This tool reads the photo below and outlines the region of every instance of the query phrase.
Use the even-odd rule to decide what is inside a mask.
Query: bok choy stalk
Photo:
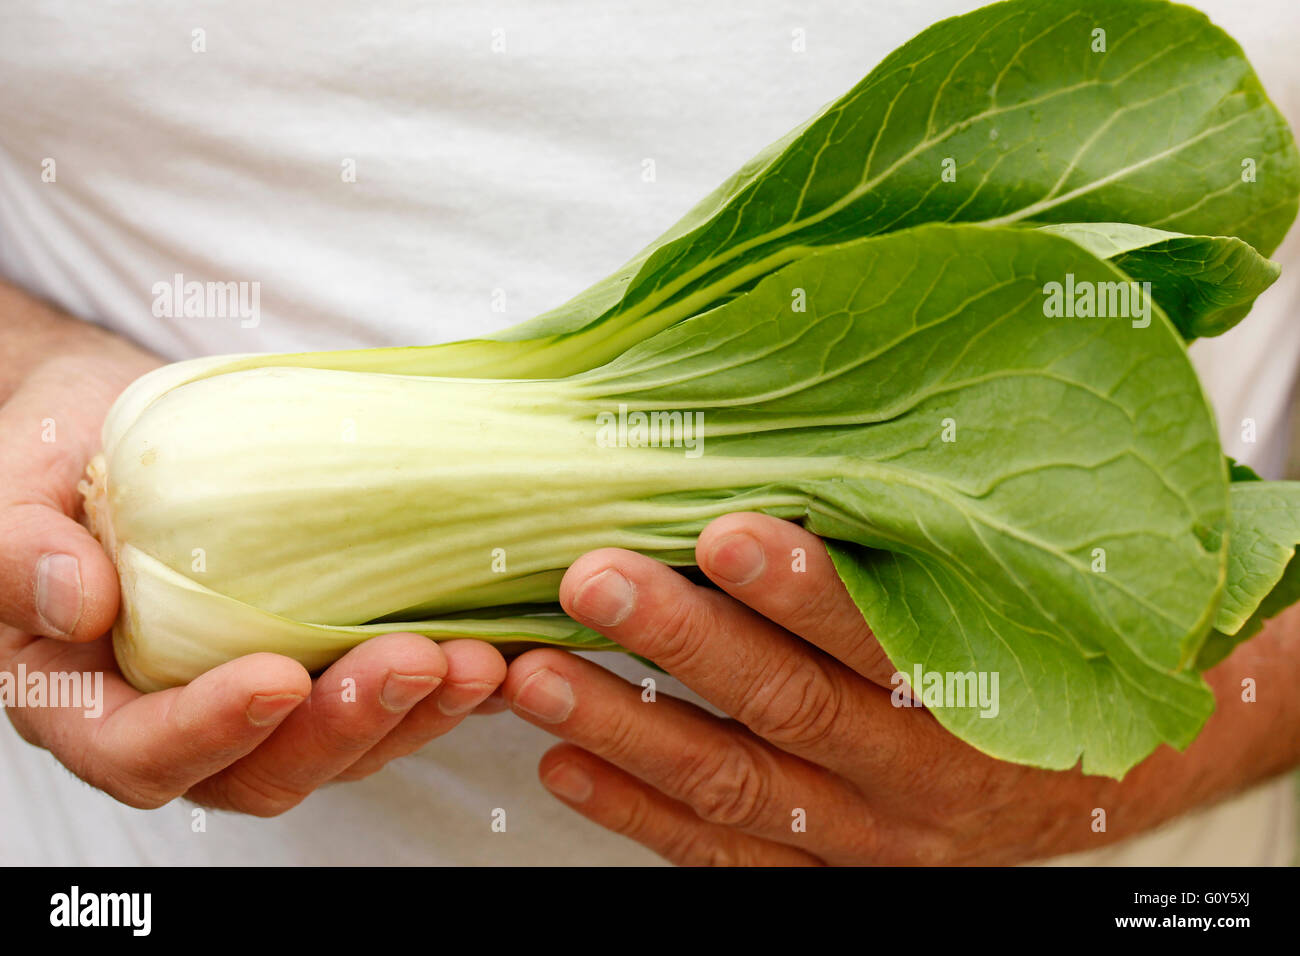
[[[968,742],[1001,759],[1120,776],[1161,742],[1185,747],[1214,707],[1200,672],[1292,597],[1290,563],[1300,531],[1300,495],[1290,483],[1232,482],[1184,342],[1230,329],[1278,274],[1267,258],[1295,216],[1300,175],[1294,141],[1234,43],[1196,12],[1153,0],[1105,0],[1082,13],[1066,2],[1007,2],[935,25],[891,55],[855,89],[752,162],[625,267],[560,309],[491,338],[419,348],[206,358],[163,368],[134,383],[111,410],[86,489],[88,517],[118,565],[124,600],[113,640],[123,672],[140,688],[169,687],[243,653],[271,649],[320,668],[366,637],[392,631],[596,649],[614,645],[565,617],[554,602],[564,568],[586,550],[615,545],[687,566],[699,531],[716,515],[748,509],[797,520],[824,538],[848,590],[899,671],[999,672],[1001,701],[996,719],[959,707],[934,707],[935,718]],[[1062,309],[1048,301],[1066,287],[1099,291]],[[1116,38],[1106,50],[1089,47],[1096,28]],[[1269,175],[1244,179],[1242,154]]]

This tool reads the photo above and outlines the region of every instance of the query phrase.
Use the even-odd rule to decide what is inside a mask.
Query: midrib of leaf
[[[872,191],[899,169],[927,150],[943,142],[954,134],[988,118],[1040,104],[1058,96],[1097,86],[1110,85],[1110,81],[1089,80],[1053,91],[1036,98],[1005,107],[993,107],[952,124],[936,137],[921,141],[893,162],[876,176],[864,181],[834,202],[803,219],[794,219],[768,232],[760,234],[729,247],[717,255],[705,260],[668,283],[656,287],[654,291],[629,308],[624,314],[639,315],[654,308],[683,288],[722,265],[760,245],[782,238],[790,233],[821,222],[833,216]],[[735,285],[723,279],[708,288],[715,289],[720,285]]]
[[[950,566],[949,570],[960,577],[974,603],[982,609],[991,634],[1006,648],[1021,669],[1021,677],[1025,678],[1022,662],[1014,647],[1007,640],[1002,631],[993,625],[987,616],[993,616],[1024,632],[1039,635],[1061,646],[1071,646],[1062,641],[1060,635],[1012,618],[986,599],[983,589],[978,586],[978,579],[972,580],[964,566]],[[1087,663],[1103,657],[1119,677],[1145,697],[1160,705],[1169,707],[1189,716],[1195,716],[1195,712],[1179,706],[1177,701],[1154,692],[1150,682],[1141,680],[1119,664],[1113,657],[1104,652],[1099,655],[1082,654]],[[959,623],[962,619],[948,597],[947,593],[926,563],[911,557],[914,564],[922,570],[935,586],[936,591],[941,594],[951,616]],[[1152,670],[1168,675],[1167,671],[1125,642],[1125,646],[1133,652],[1135,659]],[[963,640],[969,651],[970,643],[964,626],[959,625]],[[890,559],[897,563],[901,553],[888,552]],[[1026,678],[1025,688],[1033,695],[1036,691]],[[927,654],[932,654],[936,635]],[[971,661],[977,660],[977,656],[971,651]],[[903,601],[911,616],[910,605]],[[1109,721],[1101,721],[1108,726]]]
[[[1175,701],[1155,693],[1150,684],[1131,675],[1109,653],[1089,654],[1066,640],[1059,634],[1009,616],[1006,611],[990,602],[980,584],[982,579],[963,562],[952,560],[945,563],[946,567],[961,580],[973,601],[990,614],[1024,632],[1041,636],[1055,644],[1077,650],[1085,662],[1104,657],[1123,680],[1147,698],[1190,715],[1194,712],[1178,707]],[[932,580],[955,621],[962,620],[928,564],[910,552],[915,548],[915,544],[873,529],[872,533],[876,538],[901,545],[897,551],[876,551],[897,563],[904,554]],[[847,524],[859,524],[854,516],[824,502],[816,501],[809,505],[809,510]],[[1138,662],[1153,671],[1163,674],[1169,673],[1162,665],[1150,660],[1142,650],[1123,638],[1121,629],[1113,627],[1126,648]],[[1019,657],[1000,629],[990,626],[989,633],[1002,643],[1019,663]],[[912,617],[911,606],[900,593],[899,599]],[[963,628],[963,639],[969,649],[970,645]],[[977,658],[972,651],[972,661]],[[1026,680],[1026,687],[1032,688]]]
[[[967,45],[966,49],[960,57],[956,58],[931,99],[931,106],[926,125],[926,137],[933,135],[935,115],[938,105],[958,68],[980,47],[985,38],[1011,21],[1024,11],[1014,9],[1011,14],[997,21]],[[1006,72],[1016,61],[1022,52],[1043,36],[1072,19],[1078,11],[1073,11],[1065,19],[1046,28],[1027,43],[1022,43],[994,80],[989,92],[990,102],[997,103],[997,89]],[[888,115],[881,124],[882,128],[888,124]],[[870,170],[870,157],[863,173]],[[873,143],[873,154],[875,144],[879,138],[879,133]],[[890,105],[897,100],[897,93]],[[903,85],[898,93],[907,88]],[[923,61],[918,61],[913,68]]]
[[[943,480],[927,478],[917,471],[883,464],[865,459],[843,456],[838,459],[830,458],[831,466],[844,471],[835,471],[837,475],[849,475],[884,484],[906,485],[947,504],[965,516],[975,515],[984,526],[1060,560],[1081,575],[1092,573],[1085,564],[1066,552],[1026,531],[1014,528],[977,507],[970,507],[972,499]],[[1107,576],[1103,581],[1154,614],[1181,630],[1186,626],[1167,612],[1156,607],[1112,576]],[[916,544],[884,533],[874,525],[865,525],[855,517],[848,522],[856,525],[873,538],[892,540],[911,549]],[[1131,651],[1155,669],[1163,669],[1146,659],[1139,649],[1125,640],[1121,633],[1120,638]],[[957,562],[973,578],[978,578],[973,569]],[[1148,468],[1152,467],[1150,463],[1135,455]],[[845,514],[837,508],[837,514]]]
[[[1117,170],[1092,182],[1053,199],[1045,199],[1004,216],[976,224],[991,227],[1009,225],[1032,217],[1049,209],[1056,207],[1118,180],[1136,171],[1175,154],[1206,137],[1222,131],[1250,116],[1250,112],[1243,112],[1226,122],[1206,129],[1195,136],[1135,163]]]
[[[827,220],[876,189],[902,167],[955,134],[989,118],[1045,103],[1053,98],[1090,88],[1116,85],[1163,55],[1157,54],[1113,80],[1087,80],[1004,107],[995,106],[953,123],[940,133],[919,142],[875,176],[862,182],[836,201],[802,219],[796,217],[781,226],[732,245],[655,289],[621,313],[633,322],[651,312],[682,289],[756,247]],[[1170,156],[1249,117],[1254,110],[1246,110],[1224,123],[1206,129],[1184,141],[1113,172],[1058,197],[1052,195],[1061,180],[1044,199],[997,218],[974,223],[990,226],[1011,225],[1081,197]],[[692,311],[716,299],[720,292],[738,285],[795,257],[788,253],[803,251],[801,247],[775,252],[753,266],[729,274],[691,295]],[[1103,129],[1121,113],[1140,108],[1174,92],[1187,88],[1186,84],[1142,102],[1127,105],[1114,112],[1099,129]],[[868,158],[868,167],[886,123],[882,123]],[[743,217],[738,209],[731,235],[740,227]],[[806,189],[812,177],[807,176],[802,190]],[[827,147],[829,139],[818,148],[819,153]],[[942,90],[938,90],[932,102],[937,102]],[[1073,162],[1062,178],[1073,170]],[[1225,191],[1238,187],[1236,182]],[[901,95],[905,85],[895,95]]]
[[[771,347],[728,364],[716,364],[698,373],[676,375],[651,382],[635,381],[637,391],[659,388],[707,377],[760,360],[788,348],[823,322],[825,318],[816,318],[790,338],[783,339]],[[663,355],[660,360],[639,365],[631,371],[639,376],[647,371],[676,365],[686,360],[707,356],[725,345],[744,337],[748,330],[739,327],[734,335],[708,339],[704,348],[692,351],[671,350]],[[923,327],[916,327],[850,366],[844,367],[841,372],[860,366],[899,344],[917,332],[938,325],[983,295],[1019,281],[1022,276],[971,296],[952,312]],[[625,377],[630,373],[615,363],[583,376],[583,382],[589,385],[598,384]],[[711,407],[750,404],[763,398],[750,396],[733,400],[720,399],[706,403]],[[828,253],[847,248],[865,240],[858,239],[830,246],[818,247],[816,253]],[[884,307],[889,302],[888,298],[870,308],[874,310]]]
[[[874,350],[857,356],[854,361],[827,370],[824,365],[821,374],[763,393],[750,393],[732,398],[719,398],[696,402],[668,403],[681,408],[711,408],[742,407],[778,400],[816,387],[855,370],[877,359],[917,335],[939,327],[982,299],[1006,288],[1024,282],[1026,277],[1018,277],[986,288],[964,300],[949,312],[924,325],[916,325]],[[793,337],[781,340],[776,346],[744,357],[738,361],[714,366],[706,370],[665,379],[645,385],[636,381],[637,389],[662,389],[669,386],[715,376],[719,373],[749,365],[796,346],[800,339],[828,320],[820,317],[798,331]],[[972,345],[982,336],[996,330],[1001,323],[1020,318],[1018,310],[1038,293],[1032,292],[978,331],[949,365],[949,372],[957,365]],[[730,340],[711,343],[708,348],[688,355],[692,357],[705,356]]]
[[[1081,144],[1045,197],[1044,201],[1052,199],[1076,169],[1079,161],[1092,147],[1113,125],[1121,117],[1130,112],[1147,107],[1169,96],[1178,94],[1192,87],[1190,83],[1164,89],[1146,100],[1130,103],[1112,111]]]
[[[1071,648],[1082,657],[1087,658],[1097,655],[1089,655],[1074,638],[1068,629],[1063,627],[1058,617],[1043,606],[1037,596],[1036,589],[1032,587],[1004,561],[998,549],[990,546],[981,529],[981,525],[972,519],[970,511],[963,509],[959,509],[960,514],[983,549],[1029,599],[1041,617],[1055,625],[1061,633],[1057,641]],[[930,531],[922,515],[916,514],[915,519],[919,528],[934,548],[948,555],[948,562],[950,566],[956,565],[967,571],[971,570],[960,562],[951,551],[943,547]],[[999,640],[1006,641],[999,636]],[[1062,642],[1060,636],[1065,637]]]
[[[1238,184],[1234,181],[1218,189],[1206,192],[1194,203],[1151,222],[1151,227],[1157,227],[1161,224],[1178,218],[1223,195],[1236,189]],[[1270,212],[1285,203],[1277,203],[1259,212]],[[1254,219],[1253,215],[1243,220],[1243,224]]]

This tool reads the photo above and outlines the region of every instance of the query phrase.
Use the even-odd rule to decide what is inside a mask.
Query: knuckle
[[[691,828],[682,830],[672,836],[665,847],[664,854],[667,858],[681,866],[700,867],[728,867],[735,866],[739,860],[725,841],[720,839],[716,833],[712,834]]]
[[[827,574],[817,576],[798,601],[796,610],[801,618],[814,625],[819,625],[828,620],[834,620],[843,609],[846,598],[843,585],[837,575],[832,572]]]
[[[852,802],[851,809],[845,815],[847,825],[843,827],[843,847],[853,861],[871,864],[887,863],[901,858],[898,848],[907,846],[909,838],[899,836],[903,829],[896,825],[887,826],[865,799],[859,797]]]
[[[952,778],[951,753],[948,749],[929,746],[903,747],[896,746],[886,750],[889,740],[873,741],[872,745],[880,761],[892,768],[900,781],[914,792],[934,792],[934,781]],[[928,719],[934,719],[927,713],[922,716]]]
[[[758,735],[781,746],[792,747],[815,747],[825,743],[835,729],[842,706],[842,688],[820,662],[796,655],[779,655],[757,679],[752,690],[746,696],[739,718]]]
[[[245,769],[241,772],[223,774],[208,781],[208,791],[214,798],[215,805],[258,817],[275,817],[293,808],[303,801],[309,793],[268,779],[258,772]]]
[[[347,754],[360,753],[372,747],[383,734],[381,730],[376,729],[371,720],[345,711],[341,712],[332,708],[323,708],[313,712],[312,731],[318,746],[323,752]]]
[[[120,802],[138,809],[157,809],[179,796],[183,788],[176,784],[173,771],[164,763],[149,753],[134,752],[124,756],[107,757],[105,752],[97,749],[95,740],[90,740],[82,747],[72,750],[66,764],[77,776],[107,793]]]
[[[610,821],[610,828],[615,832],[641,843],[652,844],[653,824],[655,816],[650,799],[643,793],[638,791],[619,806],[617,815]]]
[[[709,749],[687,761],[675,788],[682,798],[702,819],[715,824],[743,829],[755,827],[765,814],[767,800],[767,787],[756,757],[746,745],[740,743],[729,746]]]
[[[638,793],[623,803],[619,817],[610,823],[610,828],[622,835],[648,846],[673,863],[685,866],[724,866],[733,864],[734,860],[715,832],[711,834],[699,825],[674,826],[671,822],[665,827],[651,800],[643,793]]]
[[[809,633],[824,632],[828,626],[836,629],[836,643],[842,650],[835,655],[862,671],[864,666],[873,668],[872,674],[881,667],[886,668],[885,675],[893,671],[873,632],[861,612],[848,596],[843,584],[837,575],[831,573],[818,579],[797,601],[791,616],[799,622],[795,629]]]
[[[349,767],[337,774],[335,779],[344,782],[356,782],[371,776],[383,768],[383,764],[374,764],[369,766],[355,765]]]
[[[951,865],[958,857],[956,843],[948,835],[927,831],[915,835],[909,844],[910,858],[907,862],[921,866],[930,866]]]
[[[891,688],[890,679],[897,670],[865,621],[857,628],[846,643],[842,659],[861,675],[882,687]]]
[[[603,758],[617,765],[626,766],[630,759],[641,753],[644,749],[642,738],[642,722],[632,715],[634,713],[624,708],[611,708],[607,713],[600,731],[602,738],[598,746],[592,746]]]
[[[901,785],[916,793],[929,793],[932,799],[939,799],[944,792],[951,792],[959,802],[965,802],[972,794],[973,781],[965,779],[960,786],[950,786],[965,761],[959,759],[967,755],[959,752],[964,745],[954,746],[956,740],[943,728],[929,711],[922,709],[917,712],[918,719],[899,722],[895,732],[886,734],[872,734],[869,743],[877,761],[891,767]]]
[[[700,601],[688,598],[674,602],[664,609],[656,621],[648,627],[646,635],[648,656],[655,660],[669,672],[688,672],[703,648],[702,636],[710,631],[709,621],[710,613]]]
[[[386,769],[389,765],[421,750],[430,741],[423,735],[396,737],[391,735],[336,775],[335,779],[344,782],[355,782],[372,776]]]
[[[151,778],[147,771],[126,767],[104,769],[87,773],[78,772],[78,776],[109,795],[119,802],[136,809],[152,810],[162,807],[180,794]]]

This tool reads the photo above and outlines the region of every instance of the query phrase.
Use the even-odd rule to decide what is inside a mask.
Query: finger
[[[843,585],[822,540],[794,523],[755,513],[738,513],[717,518],[704,529],[695,548],[700,568],[725,591],[766,618],[810,642],[876,684],[890,688],[895,669]]]
[[[92,640],[108,632],[117,613],[119,596],[116,572],[99,543],[80,524],[43,503],[9,503],[0,508],[0,621],[27,633],[78,641]]]
[[[805,851],[755,837],[727,827],[707,823],[686,806],[605,761],[577,747],[562,744],[545,753],[539,765],[539,775],[544,785],[558,798],[595,823],[644,845],[677,866],[799,866],[820,865],[820,860]]]
[[[447,673],[447,660],[435,642],[413,634],[391,634],[367,640],[329,667],[316,681],[309,696],[260,747],[231,766],[193,788],[189,796],[198,803],[263,816],[274,816],[294,807],[319,786],[340,774],[388,734],[418,702],[437,688]]]
[[[895,772],[908,758],[902,743],[914,736],[886,692],[858,677],[842,664],[722,593],[695,585],[657,561],[630,551],[606,549],[586,554],[571,566],[561,583],[560,600],[566,611],[631,651],[653,661],[730,716],[735,717],[761,737],[784,750],[832,769]]]
[[[440,686],[413,707],[393,730],[338,776],[343,780],[357,780],[373,774],[395,759],[414,753],[432,740],[447,733],[484,702],[500,685],[506,675],[506,662],[497,650],[486,642],[466,639],[445,642],[439,645],[447,661],[446,676]]]
[[[69,382],[51,365],[34,372],[30,381],[0,407],[0,601],[0,621],[26,632],[80,641],[93,639],[107,632],[118,609],[117,577],[110,561],[91,534],[72,519],[80,512],[81,497],[77,487],[85,466],[99,443],[99,416],[85,414],[83,406],[106,407],[122,385],[103,382],[91,373],[76,381],[80,405],[70,414],[58,403],[67,401]]]
[[[480,704],[471,712],[476,715],[490,715],[502,712],[509,709],[509,705],[505,700],[502,691],[499,686]]]
[[[517,715],[636,776],[670,798],[686,804],[704,821],[773,840],[801,843],[807,838],[790,830],[796,811],[818,819],[843,821],[836,838],[841,851],[868,848],[872,838],[857,794],[843,780],[813,765],[767,746],[734,723],[717,718],[690,704],[661,694],[647,702],[638,689],[593,663],[558,650],[542,649],[525,654],[511,664],[503,692]]]
[[[114,669],[109,640],[77,645],[42,639],[22,650],[8,665],[12,669],[24,664],[29,679],[36,671],[47,675],[47,686],[55,686],[49,675],[79,675],[84,706],[8,708],[8,713],[22,737],[48,750],[77,776],[132,807],[156,809],[255,749],[311,690],[307,671],[291,659],[271,654],[255,654],[224,664],[182,687],[143,695],[128,685]]]

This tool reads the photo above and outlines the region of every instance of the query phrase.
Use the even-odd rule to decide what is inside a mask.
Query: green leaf
[[[936,23],[893,52],[852,90],[761,153],[616,272],[561,307],[493,336],[434,346],[277,356],[278,364],[410,374],[493,378],[558,377],[601,365],[661,329],[729,299],[777,269],[817,248],[931,222],[1029,224],[1119,221],[1201,237],[1236,237],[1266,256],[1275,249],[1296,214],[1300,183],[1300,157],[1286,122],[1269,100],[1238,45],[1198,10],[1155,0],[1014,0]],[[1158,276],[1171,270],[1198,316],[1189,331],[1200,336],[1236,320],[1233,303],[1222,303],[1176,268],[1177,248],[1161,260],[1138,258]],[[1206,262],[1235,278],[1243,251]],[[226,365],[225,370],[269,364],[261,355]],[[1105,51],[1096,50],[1096,30],[1106,31]],[[1259,282],[1258,265],[1239,281]],[[1194,243],[1190,254],[1210,255]]]
[[[1300,563],[1295,560],[1296,548],[1300,541],[1300,482],[1267,482],[1255,479],[1236,480],[1230,487],[1229,557],[1224,597],[1215,620],[1215,628],[1198,656],[1197,667],[1205,670],[1225,658],[1236,646],[1259,632],[1266,621],[1300,600]]]
[[[1214,700],[1197,675],[1185,671],[1207,632],[1225,566],[1226,476],[1213,422],[1176,331],[1162,314],[1145,329],[1124,320],[1050,318],[1043,315],[1044,285],[1071,271],[1083,281],[1114,281],[1119,272],[1071,242],[1032,230],[929,226],[814,253],[762,282],[748,295],[658,335],[602,369],[574,378],[584,396],[641,409],[703,410],[709,434],[693,487],[704,488],[713,469],[734,484],[725,509],[802,499],[806,527],[825,538],[845,583],[898,671],[998,672],[1002,704],[996,719],[962,707],[935,710],[935,716],[962,739],[997,757],[1044,766],[1120,775],[1163,741],[1185,747],[1211,710]],[[805,289],[808,312],[791,311],[791,289]],[[692,498],[679,491],[672,499],[679,513]],[[944,442],[945,422],[955,426],[955,441]]]
[[[1186,340],[1221,335],[1247,315],[1256,297],[1271,285],[1280,273],[1280,266],[1262,256],[1240,238],[1220,236],[1191,236],[1122,223],[1074,223],[1039,227],[1076,242],[1100,258],[1108,259],[1137,282],[1151,282],[1152,296],[1176,324]]]
[[[1225,456],[1228,469],[1230,482],[1253,481],[1262,481],[1262,477],[1249,466],[1236,460],[1229,456]]]
[[[859,85],[812,120],[800,134],[769,150],[730,186],[731,196],[714,195],[687,229],[676,228],[601,286],[599,294],[560,308],[506,334],[513,341],[544,338],[558,370],[598,364],[645,334],[724,298],[814,247],[931,222],[1039,223],[1119,220],[1196,235],[1237,236],[1267,255],[1277,246],[1296,212],[1300,162],[1286,122],[1271,104],[1237,44],[1197,11],[1156,0],[1101,0],[1082,8],[1072,0],[1029,0],[992,5],[936,24],[888,56]],[[1094,30],[1106,30],[1106,52],[1094,52]],[[1242,157],[1254,161],[1255,181],[1243,176]],[[949,159],[955,179],[942,175]]]

